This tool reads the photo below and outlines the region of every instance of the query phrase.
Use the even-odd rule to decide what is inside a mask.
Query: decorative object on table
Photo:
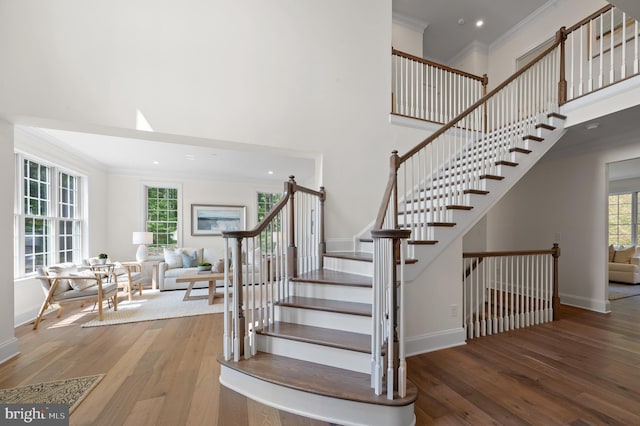
[[[69,410],[68,414],[71,414],[75,409],[98,384],[104,376],[104,374],[66,379],[56,381],[34,384],[7,389],[0,390],[0,403],[7,404],[62,404],[69,405]]]
[[[204,236],[221,235],[222,231],[231,231],[244,230],[246,226],[246,206],[191,204],[191,235],[196,236]]]
[[[153,232],[139,232],[137,231],[132,233],[132,244],[139,244],[136,254],[136,260],[139,262],[145,262],[148,258],[148,251],[146,245],[153,243]]]
[[[98,260],[97,259],[98,264],[102,264],[102,265],[106,264],[106,263],[108,259],[108,254],[104,253],[101,253],[97,256]]]
[[[213,272],[217,272],[219,273],[224,272],[224,259],[220,258],[219,258],[213,267]]]
[[[211,271],[212,267],[212,264],[208,262],[202,262],[197,265],[199,273],[200,272],[209,271]]]

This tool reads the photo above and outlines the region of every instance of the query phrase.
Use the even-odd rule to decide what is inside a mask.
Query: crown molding
[[[393,22],[415,31],[418,32],[423,33],[429,25],[429,22],[410,16],[405,15],[399,12],[393,11],[392,14],[392,18]]]
[[[501,36],[489,45],[489,49],[493,50],[495,48],[499,46],[511,38],[525,26],[537,18],[544,13],[549,9],[555,6],[558,0],[549,0],[543,5],[511,28]]]

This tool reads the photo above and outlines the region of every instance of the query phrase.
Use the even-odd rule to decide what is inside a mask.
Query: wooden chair
[[[37,329],[43,315],[50,306],[55,305],[59,308],[57,318],[61,316],[63,309],[63,305],[70,303],[77,303],[96,302],[98,306],[98,320],[103,321],[102,305],[103,301],[113,297],[114,310],[117,310],[117,282],[105,283],[102,278],[88,271],[78,271],[77,267],[70,263],[51,266],[47,269],[39,268],[37,278],[41,283],[42,288],[45,294],[45,299],[34,323],[33,330]]]
[[[118,288],[124,288],[128,293],[128,300],[132,301],[133,287],[137,284],[140,296],[142,293],[142,264],[135,262],[118,262],[116,265],[115,271],[113,276]]]

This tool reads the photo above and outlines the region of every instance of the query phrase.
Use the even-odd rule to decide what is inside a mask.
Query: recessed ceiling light
[[[275,173],[271,170],[270,169],[267,173],[270,175],[273,175]]]
[[[158,165],[159,163],[159,161],[153,161],[154,166],[155,165]]]
[[[482,27],[484,24],[483,20],[480,20],[476,21],[476,27]]]
[[[586,129],[589,130],[593,130],[599,128],[600,124],[596,122],[592,123],[591,123],[587,125],[586,124]]]
[[[464,18],[461,18],[457,21],[458,25],[464,25],[465,23],[465,22]]]
[[[193,161],[195,160],[195,156],[192,154],[186,154],[185,157],[187,160]]]

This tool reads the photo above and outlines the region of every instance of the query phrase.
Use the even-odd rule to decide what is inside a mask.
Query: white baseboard
[[[610,313],[610,304],[609,300],[603,300],[572,295],[564,294],[559,294],[560,298],[561,304],[572,306],[601,313]]]
[[[14,328],[34,321],[37,317],[39,311],[39,307],[32,310],[30,310],[14,316]],[[53,311],[50,309],[44,314],[46,315]]]
[[[406,339],[406,352],[407,356],[412,356],[448,348],[464,345],[466,344],[466,337],[464,328],[460,327],[455,329],[446,330],[427,334],[419,336],[410,337]]]
[[[0,343],[0,364],[1,364],[15,357],[20,353],[19,349],[18,340],[16,337],[12,337]]]

